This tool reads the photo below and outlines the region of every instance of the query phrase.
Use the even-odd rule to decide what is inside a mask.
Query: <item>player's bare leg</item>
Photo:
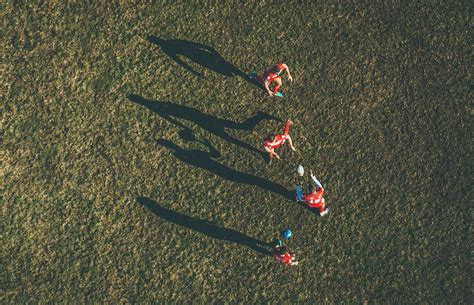
[[[286,136],[287,134],[288,136],[290,125],[294,124],[293,123],[290,119],[287,119],[285,123],[285,126],[283,134]]]
[[[290,135],[287,135],[286,138],[290,147],[293,151],[296,151],[295,146],[294,148],[293,143]]]
[[[320,209],[320,216],[324,216],[329,212],[329,208],[326,208],[325,203],[325,201],[323,197],[321,205],[319,209]]]
[[[276,94],[277,94],[278,90],[282,84],[282,81],[280,77],[275,79],[274,78],[275,85],[273,89],[273,93]]]

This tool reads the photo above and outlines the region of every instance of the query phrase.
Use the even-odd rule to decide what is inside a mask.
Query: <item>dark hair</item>
[[[316,192],[317,191],[319,187],[317,186],[313,186],[312,189],[312,193]]]
[[[265,139],[265,141],[271,141],[275,138],[275,134],[274,133],[270,133],[270,135],[269,133]]]
[[[271,70],[272,73],[279,73],[281,70],[278,65],[275,65]]]

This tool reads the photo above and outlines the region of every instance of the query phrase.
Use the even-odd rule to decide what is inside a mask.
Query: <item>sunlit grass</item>
[[[275,4],[263,2],[240,5],[97,5],[16,4],[13,0],[2,5],[3,28],[2,93],[2,300],[6,303],[33,302],[153,302],[336,303],[467,303],[469,299],[469,262],[470,136],[468,11],[460,4],[332,4]],[[290,66],[295,83],[283,82],[284,99],[267,98],[240,76],[227,76],[187,58],[181,59],[205,77],[200,78],[183,67],[146,38],[151,35],[165,39],[179,39],[212,47],[221,58],[245,74],[282,59]],[[256,152],[227,140],[206,121],[243,123],[259,111],[296,122],[291,130],[298,152],[283,152],[284,160],[268,166]],[[260,184],[262,178],[289,190],[295,188],[297,164],[313,170],[326,187],[330,213],[325,220]],[[268,242],[287,226],[296,234],[288,245],[298,254],[299,267],[284,267],[238,240],[227,240],[215,232]],[[224,134],[261,150],[265,134],[282,129],[282,122],[263,120],[252,131],[225,127]],[[133,94],[149,101],[172,103],[208,116],[207,120],[194,120],[177,113],[170,119],[127,98]],[[212,164],[179,160],[160,138],[198,155],[210,151],[206,141],[222,155]],[[136,201],[140,196],[199,224],[208,221],[215,224],[203,230],[164,218]],[[257,184],[235,181],[249,174]]]

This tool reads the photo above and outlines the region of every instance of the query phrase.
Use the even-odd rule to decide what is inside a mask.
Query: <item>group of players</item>
[[[283,63],[277,63],[266,68],[262,76],[251,76],[264,87],[268,95],[282,97],[283,95],[278,91],[282,84],[282,73],[286,72],[290,81],[294,81],[287,65]],[[298,183],[296,189],[296,201],[305,203],[311,208],[318,209],[319,213],[321,217],[325,216],[329,211],[325,204],[324,195],[324,190],[320,181],[314,175],[310,170],[310,174],[313,184],[309,192],[303,193],[301,189],[301,183]],[[290,146],[291,150],[296,151],[291,137],[289,134],[290,125],[292,125],[292,121],[287,118],[283,133],[269,136],[265,139],[264,148],[269,155],[270,164],[274,158],[281,159],[275,150],[286,143]],[[271,252],[276,260],[284,264],[293,266],[299,264],[296,260],[295,255],[284,246],[283,241],[291,238],[292,234],[291,230],[285,229],[280,235],[272,244]],[[298,174],[301,178],[304,173],[302,166],[298,167]],[[269,89],[272,85],[272,90]]]

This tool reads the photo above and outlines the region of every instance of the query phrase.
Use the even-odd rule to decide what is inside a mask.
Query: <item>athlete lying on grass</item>
[[[289,128],[292,123],[292,121],[288,119],[287,119],[285,124],[285,128],[283,134],[279,134],[275,135],[272,134],[268,136],[265,140],[264,149],[269,153],[270,161],[270,163],[274,156],[278,159],[280,160],[280,156],[275,152],[275,149],[281,146],[287,141],[293,151],[297,151],[293,145],[292,140],[289,134]]]
[[[284,246],[275,246],[271,251],[272,254],[275,259],[280,262],[286,265],[290,265],[293,266],[298,265],[298,261],[296,261],[295,254],[292,252],[288,251],[288,249]]]

